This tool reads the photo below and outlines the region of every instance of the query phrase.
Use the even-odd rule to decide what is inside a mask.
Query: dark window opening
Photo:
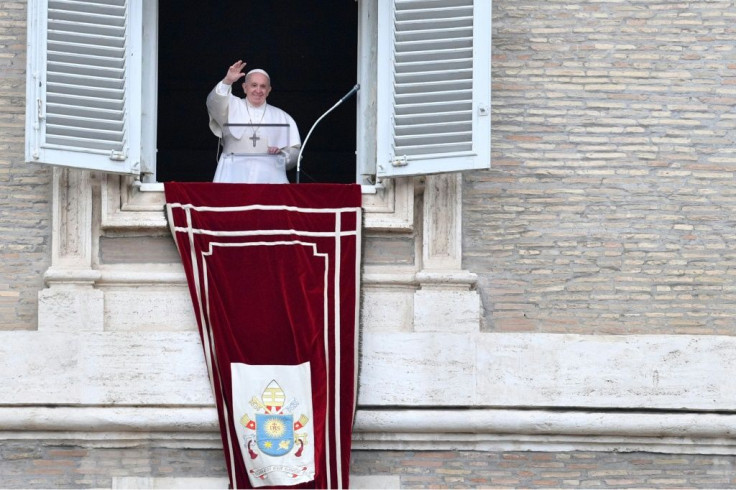
[[[248,63],[246,69],[261,68],[270,73],[272,88],[268,103],[286,111],[295,119],[303,142],[312,124],[355,85],[357,69],[357,1],[303,4],[294,0],[281,0],[273,2],[246,2],[229,0],[209,3],[191,0],[159,0],[157,147],[157,181],[212,181],[216,167],[217,139],[209,130],[205,98],[235,60],[242,59]],[[356,181],[356,104],[353,96],[322,120],[312,134],[303,152],[300,182],[324,182],[351,183]],[[239,84],[234,84],[234,94],[240,97],[244,95]],[[295,170],[288,174],[290,182],[295,182]]]

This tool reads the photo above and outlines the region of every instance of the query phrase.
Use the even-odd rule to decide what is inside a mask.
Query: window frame
[[[143,109],[141,113],[141,182],[156,182],[157,115],[158,111],[158,59],[159,15],[158,0],[143,0],[142,5],[142,37],[141,54],[142,66],[141,97]],[[148,107],[156,108],[150,112],[144,109]]]
[[[490,2],[486,0],[455,0],[473,5],[474,36],[473,41],[475,72],[473,82],[475,120],[473,130],[473,153],[435,160],[439,165],[425,166],[409,165],[386,172],[376,168],[392,160],[389,129],[393,125],[385,122],[388,113],[386,109],[387,92],[394,83],[393,57],[380,50],[390,49],[394,34],[394,24],[390,20],[395,4],[407,1],[380,2],[376,0],[359,0],[358,33],[358,79],[361,89],[357,94],[356,181],[363,186],[378,185],[387,178],[490,167],[490,29],[481,23],[487,18],[490,23]],[[26,146],[26,161],[84,168],[106,172],[137,175],[144,184],[156,184],[156,138],[157,100],[158,0],[127,0],[127,46],[125,79],[127,87],[126,98],[126,118],[129,134],[129,158],[124,167],[113,161],[112,166],[105,155],[90,159],[84,152],[74,151],[66,155],[56,154],[49,158],[38,154],[38,125],[44,122],[38,118],[37,102],[45,97],[46,22],[50,0],[29,0],[29,35]],[[440,4],[434,0],[424,0],[425,5]]]

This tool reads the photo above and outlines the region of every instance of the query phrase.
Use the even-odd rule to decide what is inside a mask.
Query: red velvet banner
[[[361,194],[359,185],[308,184],[284,185],[187,183],[165,183],[165,189],[169,222],[185,269],[217,407],[224,449],[232,488],[291,486],[306,488],[348,488],[352,425],[356,401],[361,210]]]

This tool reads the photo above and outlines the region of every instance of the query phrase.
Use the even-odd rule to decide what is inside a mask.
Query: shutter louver
[[[486,55],[488,59],[488,76],[483,76],[485,65],[478,50],[478,25],[485,21],[478,7],[484,1],[462,0],[395,0],[392,14],[393,38],[390,42],[393,65],[392,84],[391,133],[389,137],[389,162],[379,162],[377,174],[386,176],[419,174],[489,167],[490,151],[489,142],[487,160],[479,164],[474,157],[479,154],[479,131],[485,124],[478,124],[482,106],[486,109],[484,116],[489,114],[490,98],[490,40]],[[456,159],[455,164],[446,165],[449,159]],[[487,105],[480,99],[487,93]],[[490,139],[490,121],[486,137]],[[490,26],[484,25],[480,28],[490,30]]]
[[[133,19],[129,2],[138,6],[139,0],[29,0],[29,20],[38,27],[29,27],[29,70],[26,157],[28,161],[122,173],[138,173],[140,168],[140,53],[134,52],[132,45],[138,49],[142,32],[139,14]]]
[[[398,0],[396,4],[396,27],[395,38],[394,151],[397,156],[404,155],[408,156],[445,153],[472,150],[473,18],[473,8],[465,2],[432,2],[411,2]]]
[[[81,8],[78,2],[50,0],[48,13],[47,64],[46,143],[94,151],[123,152],[125,144],[125,89],[126,29],[125,0],[110,1],[107,5],[88,2]]]

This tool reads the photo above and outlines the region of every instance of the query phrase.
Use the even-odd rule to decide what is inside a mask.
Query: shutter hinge
[[[39,98],[36,99],[37,107],[37,118],[38,120],[42,120],[46,117],[45,116],[43,112],[43,101]]]
[[[111,150],[110,156],[109,158],[114,161],[123,161],[127,159],[127,155],[125,152],[119,151]]]
[[[406,155],[401,155],[403,156],[396,156],[392,159],[391,164],[391,165],[395,167],[406,166],[408,163]]]

